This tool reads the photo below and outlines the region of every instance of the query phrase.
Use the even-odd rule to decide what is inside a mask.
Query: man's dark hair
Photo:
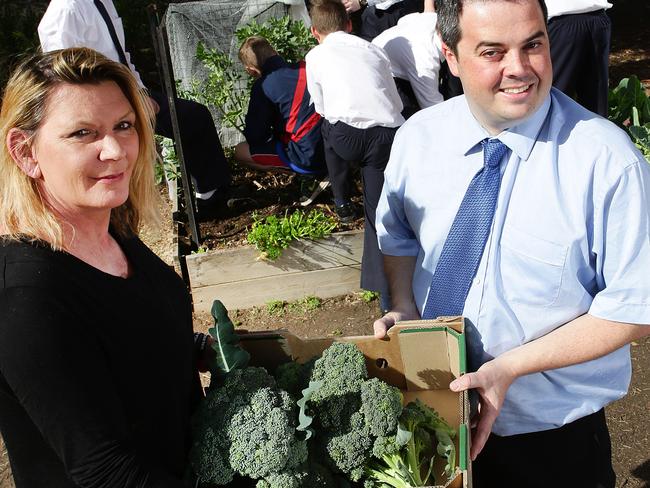
[[[435,0],[435,10],[437,14],[437,28],[440,34],[442,40],[453,53],[457,55],[457,47],[462,35],[459,24],[464,5],[466,4],[480,1],[486,3],[492,1],[507,1],[517,3],[525,0]],[[548,14],[546,5],[544,0],[538,0],[545,22],[547,21]]]

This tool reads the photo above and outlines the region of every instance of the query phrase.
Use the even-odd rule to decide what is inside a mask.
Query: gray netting
[[[254,19],[260,24],[272,17],[278,18],[289,14],[295,19],[301,19],[308,22],[307,12],[303,0],[284,0],[280,2],[273,0],[206,0],[169,5],[164,20],[168,34],[169,48],[175,79],[179,81],[181,89],[189,89],[193,80],[204,82],[208,73],[200,61],[196,59],[196,49],[199,42],[208,48],[217,48],[229,54],[231,59],[243,70],[237,59],[238,42],[234,34],[236,30]],[[227,147],[242,141],[243,137],[237,130],[221,126],[218,115],[214,107],[209,107],[217,125],[222,144]]]

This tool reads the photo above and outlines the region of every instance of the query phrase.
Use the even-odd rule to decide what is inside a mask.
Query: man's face
[[[466,2],[460,20],[461,38],[457,46],[457,55],[444,45],[443,49],[451,71],[460,78],[472,113],[487,131],[493,135],[522,121],[536,111],[550,91],[552,76],[548,37],[542,11],[537,0],[505,1]]]

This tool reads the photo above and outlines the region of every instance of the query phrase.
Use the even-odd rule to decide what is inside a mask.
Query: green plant
[[[197,46],[196,58],[203,63],[208,73],[206,81],[202,84],[194,80],[188,90],[179,90],[179,95],[216,108],[223,126],[233,128],[243,133],[245,115],[247,110],[251,86],[254,80],[246,75],[239,63],[232,60],[228,54],[219,49],[208,49],[201,42]],[[303,22],[293,20],[288,16],[280,18],[272,18],[261,25],[254,20],[236,31],[235,35],[240,43],[247,38],[254,35],[265,37],[282,57],[288,62],[296,62],[304,58],[305,54],[317,43]]]
[[[155,162],[155,177],[157,185],[163,183],[161,182],[180,179],[180,167],[178,158],[176,154],[174,142],[173,140],[162,136],[156,135],[156,141],[161,150],[161,158]]]
[[[646,159],[650,159],[650,98],[646,95],[644,87],[638,78],[634,74],[628,78],[621,80],[618,86],[610,90],[608,102],[609,106],[608,118],[615,123],[626,130],[630,136],[632,140],[643,153]]]
[[[266,309],[269,314],[279,316],[284,314],[285,310],[285,302],[281,300],[272,300],[266,303]]]
[[[313,209],[307,213],[299,209],[289,215],[287,211],[283,217],[272,215],[262,219],[255,215],[253,217],[254,221],[247,237],[247,241],[252,244],[261,252],[263,257],[272,260],[277,259],[293,240],[322,238],[330,234],[337,225],[335,219],[324,214],[322,210]]]
[[[359,294],[363,302],[368,303],[369,303],[378,299],[380,294],[379,293],[379,292],[367,290],[362,290]]]
[[[300,300],[292,302],[288,305],[290,309],[299,312],[307,312],[315,310],[321,307],[322,303],[321,299],[315,296],[306,296]]]
[[[240,43],[249,37],[254,36],[260,36],[266,38],[279,54],[289,63],[294,63],[303,59],[309,50],[315,46],[317,42],[308,29],[301,20],[295,21],[288,16],[284,16],[280,18],[271,18],[261,25],[255,20],[237,30],[235,35]]]

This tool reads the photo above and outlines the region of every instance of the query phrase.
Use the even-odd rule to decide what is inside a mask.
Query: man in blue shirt
[[[470,183],[484,168],[482,143],[498,139],[507,149],[499,164],[500,184],[484,247],[458,313],[466,316],[470,372],[450,384],[452,391],[475,389],[481,398],[471,448],[475,487],[515,486],[536,487],[614,487],[610,443],[602,407],[626,394],[631,374],[628,342],[650,334],[650,281],[646,275],[650,260],[650,167],[623,132],[551,87],[552,74],[543,0],[446,0],[436,6],[444,53],[453,73],[460,76],[466,94],[417,113],[398,131],[385,175],[385,182],[377,213],[377,232],[394,308],[374,325],[377,338],[397,321],[421,318],[450,231]]]

